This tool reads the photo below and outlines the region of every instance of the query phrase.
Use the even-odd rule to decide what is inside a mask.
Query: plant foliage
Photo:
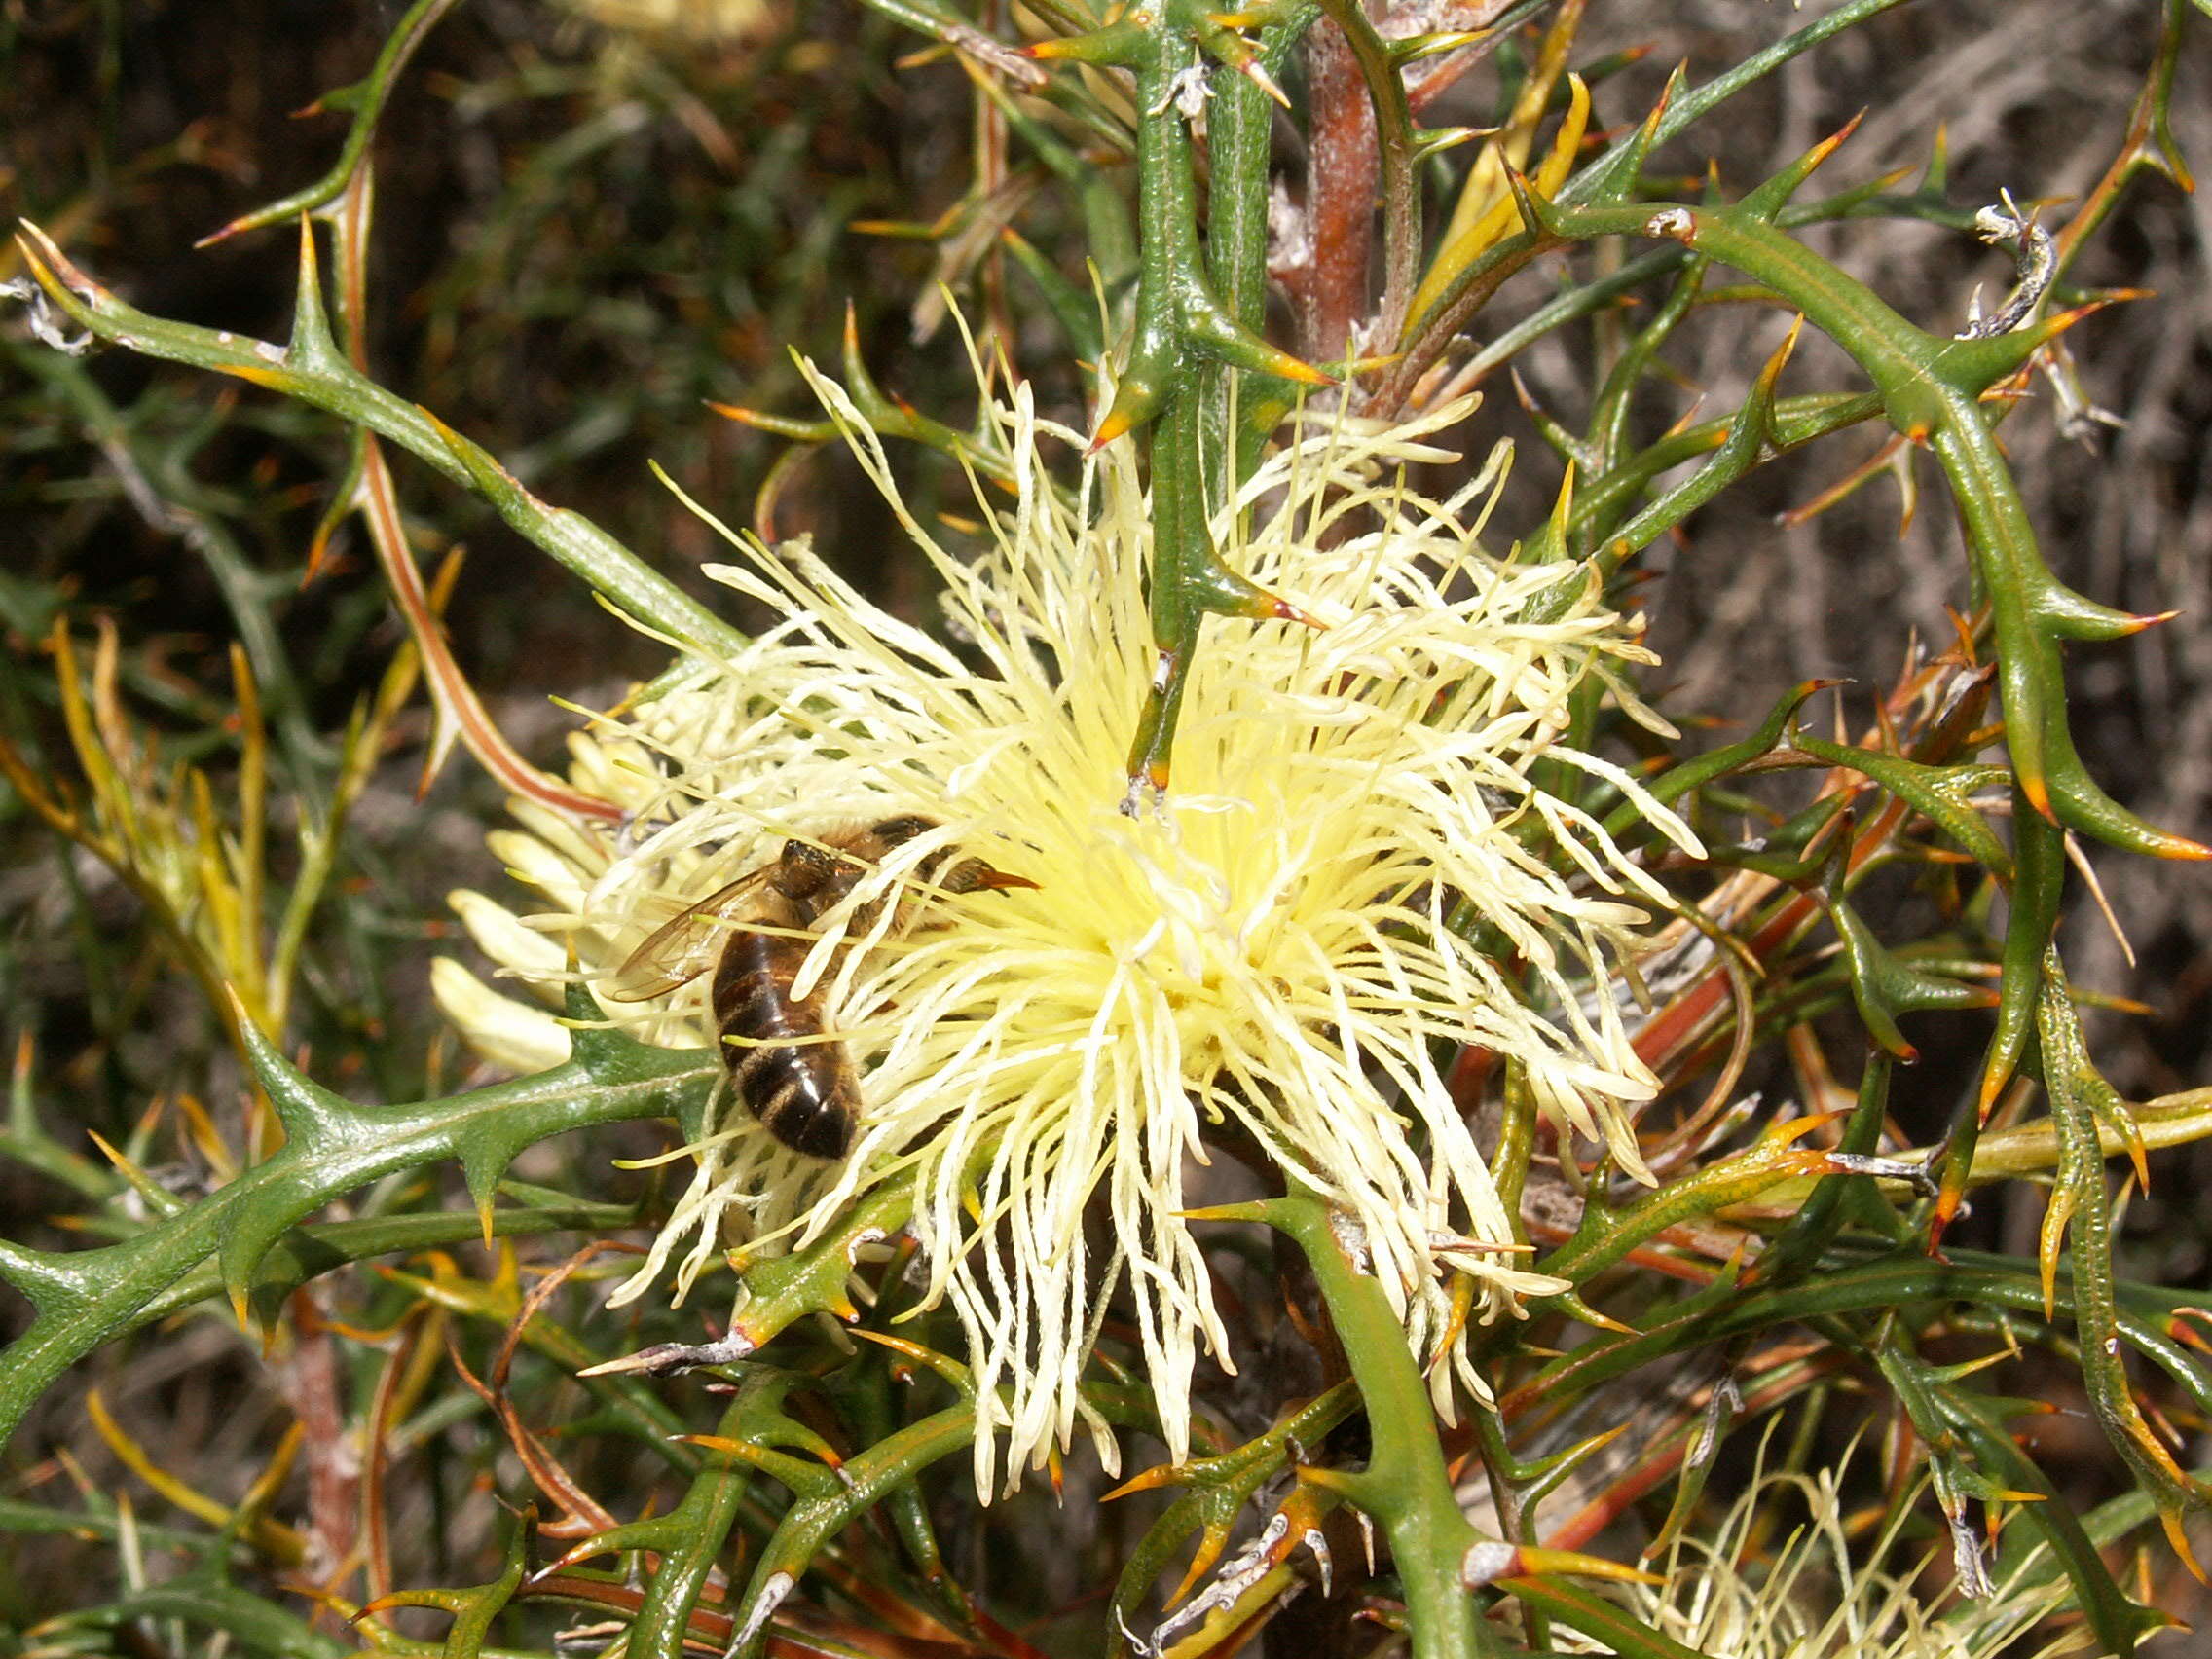
[[[2145,199],[2188,190],[2177,137],[2205,21],[2181,0],[2103,9],[2136,66],[2093,113],[2101,172],[1968,191],[1936,128],[1922,167],[1868,176],[1845,129],[1752,175],[1729,125],[1868,42],[1895,43],[1899,0],[1738,9],[1719,70],[1650,77],[1584,0],[867,0],[868,8],[419,0],[365,33],[318,38],[328,171],[236,212],[242,164],[220,122],[132,155],[118,147],[133,88],[159,76],[123,7],[2,24],[21,115],[82,55],[97,96],[27,148],[6,341],[11,492],[31,552],[0,579],[6,836],[21,870],[0,979],[17,1041],[0,1276],[21,1299],[0,1371],[0,1640],[36,1653],[1777,1653],[1812,1597],[1880,1608],[1828,1652],[1990,1652],[2082,1634],[2129,1653],[2185,1610],[2211,1481],[2198,1267],[2129,1233],[2128,1209],[2212,1131],[2212,1088],[2155,1096],[2067,919],[2101,902],[2099,874],[2153,863],[2196,887],[2211,852],[2120,798],[2126,772],[2070,682],[2162,620],[2079,592],[2042,470],[2062,437],[2095,446],[2099,333],[2127,312],[2174,303],[2089,282]],[[650,825],[511,691],[649,708],[733,678],[762,622],[697,571],[705,533],[644,481],[644,444],[687,493],[774,541],[892,546],[849,593],[889,628],[931,627],[923,535],[994,547],[993,502],[1045,497],[1073,524],[1082,455],[1042,487],[996,410],[1009,400],[1084,433],[1142,486],[1148,674],[1116,712],[1119,806],[1163,813],[1207,661],[1311,619],[1238,562],[1241,491],[1295,422],[1394,431],[1513,373],[1471,430],[1527,440],[1485,535],[1527,583],[1517,620],[1662,613],[1670,550],[1721,543],[1729,603],[1761,613],[1811,573],[1759,552],[1776,491],[1815,518],[1883,472],[1939,478],[1955,531],[1948,635],[1874,640],[1872,690],[1724,678],[1701,704],[1629,653],[1567,680],[1526,793],[1618,851],[1652,917],[1629,959],[1585,951],[1573,993],[1616,1012],[1655,1094],[1631,1139],[1583,1138],[1505,1043],[1458,1042],[1464,1021],[1413,1026],[1502,1204],[1503,1237],[1436,1240],[1442,1336],[1410,1340],[1359,1229],[1218,1122],[1193,1213],[1227,1331],[1175,1411],[1161,1409],[1153,1312],[1119,1289],[1086,1329],[1069,1409],[1122,1447],[1125,1480],[1063,1429],[1045,1481],[980,1495],[964,1472],[1006,1415],[972,1314],[945,1308],[931,1199],[910,1167],[776,1246],[712,1250],[689,1303],[608,1305],[675,1202],[659,1172],[668,1148],[712,1144],[722,1056],[642,1039],[592,991],[620,957],[566,960],[479,900],[478,941],[567,997],[518,1026],[481,984],[462,1033],[522,1071],[532,1042],[569,1046],[561,1064],[499,1080],[425,1009],[435,901],[505,793],[536,839],[495,847],[542,883],[546,845],[616,857]],[[273,294],[287,263],[289,322],[112,275],[160,180],[230,176],[203,255]],[[1554,964],[1485,917],[1471,878],[1408,880],[1383,933],[1426,908],[1543,1017],[1564,1023]],[[2010,264],[1993,306],[1889,284],[1837,247],[1939,240]],[[1612,867],[1511,814],[1513,853],[1561,893],[1622,894]],[[439,167],[478,177],[469,234],[429,245]],[[1700,1573],[1772,1617],[1726,1632],[1685,1609]],[[817,376],[787,358],[842,337],[830,421],[803,402]],[[1091,1244],[1146,1265],[1129,1204],[1089,1214]],[[1838,1583],[1802,1583],[1788,1534],[1805,1506]],[[461,580],[461,539],[492,536],[497,613]],[[890,507],[844,489],[836,440],[852,439]],[[246,13],[210,8],[205,34],[258,53]],[[940,1208],[1001,1214],[982,1170]]]

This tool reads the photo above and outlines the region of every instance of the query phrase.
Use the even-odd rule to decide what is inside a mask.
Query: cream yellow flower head
[[[865,1106],[849,1155],[826,1164],[781,1147],[733,1097],[695,1146],[693,1180],[628,1296],[675,1262],[680,1290],[738,1232],[754,1241],[804,1242],[882,1183],[909,1177],[927,1304],[956,1310],[990,1433],[977,1437],[978,1485],[1016,1479],[1085,1423],[1115,1459],[1077,1384],[1111,1297],[1124,1299],[1172,1455],[1186,1452],[1193,1368],[1201,1347],[1230,1363],[1198,1234],[1183,1212],[1222,1191],[1193,1181],[1225,1149],[1333,1203],[1355,1229],[1419,1350],[1457,1360],[1450,1276],[1474,1274],[1484,1319],[1560,1284],[1513,1268],[1511,1225],[1444,1067],[1463,1044],[1516,1062],[1543,1110],[1641,1175],[1630,1113],[1656,1088],[1622,1028],[1611,971],[1657,889],[1592,818],[1530,781],[1540,758],[1603,777],[1684,850],[1694,836],[1615,764],[1562,747],[1571,693],[1593,675],[1642,720],[1617,670],[1648,657],[1584,568],[1494,560],[1476,541],[1503,458],[1447,500],[1409,488],[1406,465],[1454,459],[1429,441],[1468,414],[1466,402],[1386,430],[1333,417],[1297,425],[1212,528],[1232,563],[1324,624],[1211,622],[1184,700],[1169,793],[1125,813],[1125,759],[1155,664],[1144,596],[1151,520],[1128,443],[1083,461],[1084,436],[1037,417],[1024,387],[986,414],[1014,488],[976,493],[989,545],[973,561],[942,547],[901,502],[880,446],[835,385],[815,387],[943,586],[950,643],[883,612],[798,544],[773,551],[731,534],[738,560],[709,573],[783,617],[749,648],[577,742],[577,781],[631,810],[619,834],[529,812],[495,847],[552,905],[523,928],[484,898],[459,900],[478,943],[524,977],[556,987],[571,944],[599,988],[656,925],[785,847],[904,814],[935,826],[885,854],[826,915],[793,991],[818,995],[860,1073]],[[500,1058],[559,1057],[558,1027],[446,965],[439,983],[456,1019]],[[608,1010],[650,1042],[713,1043],[704,978],[660,1001]],[[925,889],[954,850],[1035,886],[954,895]]]

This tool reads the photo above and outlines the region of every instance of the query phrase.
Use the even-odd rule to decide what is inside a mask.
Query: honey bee
[[[640,1002],[667,994],[714,967],[710,1004],[728,1072],[744,1103],[778,1141],[802,1154],[828,1160],[841,1159],[850,1148],[863,1104],[858,1077],[844,1044],[826,1033],[822,982],[802,998],[792,987],[814,945],[809,930],[849,896],[869,869],[903,844],[937,827],[934,819],[904,814],[809,840],[789,839],[778,856],[689,906],[655,931],[621,963],[606,992],[611,1001]],[[946,848],[919,862],[914,878],[939,895],[1035,887],[1035,883]],[[852,932],[864,933],[875,917],[872,905],[852,917]]]

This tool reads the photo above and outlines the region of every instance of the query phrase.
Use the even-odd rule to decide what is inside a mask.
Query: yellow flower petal
[[[454,890],[446,898],[475,944],[486,956],[516,971],[525,980],[535,980],[558,1006],[558,977],[567,967],[566,947],[544,934],[524,926],[512,913],[482,894],[467,890]]]
[[[566,1064],[571,1052],[570,1033],[545,1012],[492,990],[461,964],[448,958],[431,962],[430,986],[436,1005],[475,1051],[489,1062],[518,1073],[534,1073]]]

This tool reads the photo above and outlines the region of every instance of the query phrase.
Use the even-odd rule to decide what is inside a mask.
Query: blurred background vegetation
[[[977,190],[969,83],[954,64],[850,0],[470,0],[429,37],[380,125],[370,369],[577,510],[679,576],[715,550],[646,465],[740,521],[771,486],[776,533],[803,531],[895,608],[919,614],[927,587],[849,465],[705,410],[708,400],[811,417],[786,348],[833,358],[850,305],[864,356],[887,390],[958,422],[975,396],[957,335],[931,307],[941,275],[1072,419],[1083,389],[972,216],[920,233]],[[337,422],[251,389],[121,352],[62,358],[11,323],[0,339],[0,729],[34,776],[76,779],[51,645],[65,626],[90,677],[95,628],[114,632],[115,703],[154,792],[191,765],[224,806],[248,789],[231,642],[244,643],[267,729],[272,836],[340,790],[336,733],[384,682],[404,638],[367,549],[349,528],[310,580],[309,551],[346,450]],[[310,106],[364,75],[401,8],[379,0],[5,0],[0,5],[0,203],[41,223],[132,305],[166,317],[281,339],[293,300],[284,231],[193,242],[328,167],[347,119]],[[2003,431],[2058,575],[2112,605],[2183,615],[2138,639],[2072,653],[2076,729],[2101,782],[2154,822],[2202,838],[2212,824],[2212,199],[2147,182],[2127,194],[2077,277],[2158,296],[2097,316],[2069,337],[2084,388],[2117,423],[2070,438],[2045,397]],[[1696,176],[1710,157],[1735,191],[1867,109],[1843,162],[1855,178],[1925,161],[1945,123],[1954,202],[2079,196],[2109,164],[2157,36],[2133,0],[1947,0],[1888,14],[1770,78],[1663,155],[1655,171]],[[223,1029],[139,894],[0,791],[0,1039],[18,1041],[14,1122],[45,1125],[31,1162],[0,1161],[0,1211],[47,1217],[99,1187],[77,1131],[146,1145],[149,1115],[219,1110],[238,1086]],[[1798,514],[1876,448],[1868,432],[1767,467],[1689,524],[1647,591],[1673,714],[1739,719],[1811,675],[1887,684],[1912,637],[1944,642],[1961,590],[1957,525],[1924,461],[1930,502],[1900,531],[1898,482],[1884,476],[1818,517]],[[321,1080],[358,1099],[423,1097],[472,1073],[428,1010],[427,961],[459,943],[442,896],[499,880],[481,839],[500,794],[461,755],[419,791],[430,722],[421,699],[391,712],[350,805],[350,832],[306,936],[288,1033]],[[458,655],[517,746],[549,766],[571,720],[549,697],[604,705],[662,658],[461,491],[402,462],[400,491],[421,545],[467,550],[445,613]],[[2202,1082],[2212,1061],[2212,891],[2195,868],[2089,850],[2134,963],[2088,905],[2066,936],[2076,981],[2143,1007],[2095,1016],[2100,1064],[2132,1098]],[[211,1322],[162,1343],[113,1348],[82,1370],[148,1456],[236,1502],[287,1415],[231,1330]],[[1600,92],[1607,121],[1633,119],[1677,60],[1701,78],[1794,22],[1767,0],[1596,5],[1578,56],[1641,50]],[[1814,244],[1932,328],[2010,279],[2003,260],[1956,231],[1875,218],[1807,231]],[[2132,1272],[2173,1287],[2207,1283],[2212,1153],[2200,1143],[2127,1212]],[[399,1542],[411,1582],[485,1577],[503,1529],[477,1466],[455,1466],[422,1500],[456,1514]],[[1684,383],[1732,410],[1774,342],[1770,310],[1713,307],[1670,352]],[[0,1623],[69,1605],[85,1546],[58,1536],[0,1557]],[[11,1473],[11,1498],[59,1483],[71,1458],[95,1490],[118,1484],[117,1452],[64,1388],[43,1432],[57,1460]],[[1505,524],[1534,524],[1560,474],[1506,385],[1496,384],[1465,449],[1508,433],[1524,443]],[[1979,1058],[1983,1015],[1932,1016],[1912,1092],[1933,1127]],[[2182,155],[2212,166],[2212,79],[2200,39],[2183,58],[2171,111]],[[1538,401],[1577,409],[1590,397],[1588,359],[1552,341],[1518,365]],[[1959,1238],[2032,1253],[2037,1209],[1997,1203],[1960,1226]],[[1493,120],[1496,77],[1473,74],[1430,122]],[[1078,249],[1043,194],[1023,232],[1045,249]],[[945,468],[902,454],[920,493],[960,490]],[[521,1173],[551,1183],[575,1150],[551,1147]],[[164,1173],[171,1191],[220,1177],[205,1167]],[[1810,340],[1804,361],[1832,371],[1841,357]],[[1531,273],[1501,310],[1545,290]]]

